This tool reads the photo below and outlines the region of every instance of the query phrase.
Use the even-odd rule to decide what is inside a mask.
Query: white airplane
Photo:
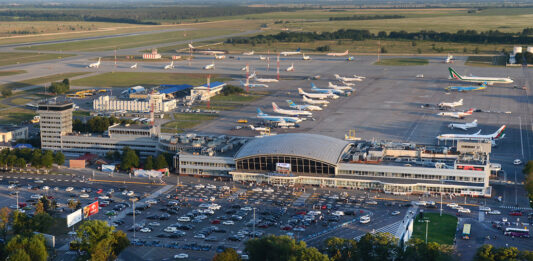
[[[262,83],[275,83],[279,82],[279,80],[270,78],[259,78],[255,75],[255,71],[254,73],[254,77],[255,81]]]
[[[441,112],[436,115],[441,116],[456,118],[462,119],[466,116],[471,116],[474,110],[473,108],[472,108],[465,112],[464,111],[460,112],[461,111],[453,112]]]
[[[348,50],[347,50],[343,53],[327,53],[327,56],[332,56],[337,57],[344,56],[348,55]]]
[[[295,51],[285,51],[280,53],[281,55],[286,56],[292,55],[296,55],[301,53],[301,49],[299,48]]]
[[[246,71],[247,69],[247,67],[245,66],[241,68],[241,71]]]
[[[303,120],[297,117],[279,116],[277,116],[270,115],[263,113],[258,107],[257,109],[257,118],[269,121],[276,122],[285,122],[298,123],[302,121]]]
[[[464,105],[463,104],[463,99],[460,99],[460,100],[453,102],[442,102],[438,104],[438,107],[445,108],[452,108],[460,106]]]
[[[292,63],[291,66],[286,69],[287,72],[293,72],[294,70],[294,66]]]
[[[208,55],[216,55],[223,54],[227,53],[225,51],[209,50],[203,50],[198,52],[201,53]],[[195,47],[190,43],[189,42],[188,47],[193,50],[197,48]]]
[[[354,87],[356,85],[353,83],[349,82],[341,81],[342,84],[346,86]]]
[[[137,69],[137,63],[133,64],[131,67],[130,65],[130,69]]]
[[[256,127],[252,125],[249,125],[250,129],[253,130],[261,132],[264,132],[268,130],[270,128],[266,127]]]
[[[241,54],[243,55],[250,56],[254,55],[254,51],[253,50],[249,52],[245,52]]]
[[[172,64],[166,65],[164,67],[165,70],[169,69],[173,69],[174,68],[173,61],[170,63]]]
[[[456,79],[467,82],[485,83],[489,85],[493,85],[495,83],[505,83],[505,84],[509,83],[513,83],[513,80],[509,78],[488,77],[467,76],[463,76],[457,73],[453,68],[449,67],[449,71],[450,75],[451,78]]]
[[[343,91],[351,91],[349,92],[353,91],[353,88],[349,86],[344,85],[344,86],[333,84],[332,82],[328,82],[328,88],[330,88]]]
[[[306,56],[305,54],[302,54],[302,59],[305,60],[311,60],[310,56]]]
[[[444,62],[447,64],[452,63],[453,63],[453,55],[448,54],[448,55],[445,60]]]
[[[256,77],[256,72],[255,71],[247,77],[249,78],[247,79],[251,79],[255,77]]]
[[[261,60],[266,60],[266,56],[260,55],[259,58]]]
[[[193,43],[189,43],[188,46],[190,49],[195,49],[195,47],[191,44]]]
[[[210,70],[215,69],[215,64],[213,63],[211,64],[206,65],[202,68],[205,70]]]
[[[290,127],[294,127],[295,125],[295,123],[291,122],[280,121],[276,123],[277,128],[278,127],[285,128]]]
[[[464,140],[481,141],[492,141],[496,140],[503,139],[505,135],[504,132],[506,125],[502,125],[497,131],[491,134],[484,135],[480,135],[481,130],[473,134],[442,134],[437,136],[436,138],[441,141],[451,140],[452,141]]]
[[[447,126],[452,129],[456,128],[461,129],[466,131],[467,130],[470,128],[474,128],[478,126],[477,121],[477,119],[475,119],[475,120],[469,123],[463,123],[465,124],[459,123],[451,123]]]
[[[354,74],[353,77],[361,79],[365,79],[367,78],[363,76],[359,76]]]
[[[302,97],[304,102],[313,105],[320,105],[327,106],[329,103],[329,101],[325,100],[314,100],[310,98],[309,99],[306,95],[302,95],[304,96]]]
[[[311,90],[315,92],[322,93],[327,93],[332,94],[341,95],[345,94],[345,92],[341,90],[333,89],[325,89],[317,88],[315,84],[313,83],[311,83]]]
[[[272,102],[273,111],[277,113],[282,114],[294,116],[306,116],[311,117],[312,115],[312,113],[308,111],[298,110],[291,110],[283,109],[279,108],[275,102]]]
[[[255,88],[260,87],[267,88],[270,87],[266,84],[249,83],[248,81],[248,83],[241,81],[240,80],[241,86],[246,87]]]
[[[289,107],[300,110],[316,111],[320,111],[323,110],[320,106],[312,105],[300,105],[296,104],[291,100],[286,100],[287,104],[288,102]]]
[[[99,68],[99,67],[101,63],[101,57],[99,57],[97,62],[89,64],[88,67],[89,68]]]
[[[339,97],[340,96],[330,93],[309,93],[305,92],[300,88],[298,88],[298,91],[300,95],[303,95],[309,97],[307,98],[324,99],[330,98],[334,99],[338,99]]]
[[[215,59],[220,60],[224,59],[227,57],[224,55],[219,55],[215,54]]]
[[[334,74],[335,78],[338,80],[345,82],[361,81],[364,79],[360,77],[359,76],[357,77],[343,77],[337,74]]]

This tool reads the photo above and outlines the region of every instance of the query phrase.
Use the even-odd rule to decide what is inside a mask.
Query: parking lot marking
[[[89,181],[94,182],[108,182],[115,183],[132,184],[136,184],[151,185],[155,185],[164,186],[168,184],[155,183],[141,182],[128,181],[124,181],[106,180],[101,180],[89,179]]]

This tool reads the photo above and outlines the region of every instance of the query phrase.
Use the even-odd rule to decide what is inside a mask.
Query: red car
[[[293,229],[292,226],[285,226],[281,228],[283,229],[281,230],[284,230],[289,231]]]
[[[322,211],[323,210],[327,209],[327,207],[328,206],[324,205],[322,206],[321,207]]]
[[[509,215],[514,216],[522,216],[523,214],[521,211],[517,210],[518,211],[513,211],[509,213]]]
[[[220,224],[220,220],[216,219],[212,221],[211,220],[211,224]]]
[[[103,189],[100,189],[95,193],[99,194],[103,192]]]
[[[27,203],[19,203],[19,207],[22,208],[27,206]]]
[[[308,213],[305,211],[300,211],[295,213],[297,214],[295,215],[305,215]]]

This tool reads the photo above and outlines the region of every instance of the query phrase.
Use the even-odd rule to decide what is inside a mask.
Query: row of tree
[[[528,161],[523,170],[523,174],[524,173],[526,177],[525,178],[524,184],[525,188],[528,193],[529,197],[530,206],[533,207],[533,161]]]
[[[120,169],[127,171],[135,168],[141,167],[146,170],[158,169],[169,168],[168,160],[169,156],[165,154],[159,154],[155,159],[151,156],[146,157],[145,161],[141,165],[141,161],[138,152],[126,146],[121,153],[118,151],[109,151],[105,154],[107,159],[116,161],[120,161]]]
[[[11,168],[15,167],[19,168],[23,168],[27,166],[27,164],[31,164],[32,167],[39,168],[43,167],[50,168],[54,163],[58,165],[63,165],[65,161],[65,157],[63,153],[59,151],[55,152],[49,151],[45,151],[38,149],[34,149],[24,148],[22,149],[4,149],[0,151],[0,165]]]
[[[501,32],[497,30],[493,30],[482,32],[478,32],[475,30],[460,30],[455,33],[428,31],[424,30],[417,32],[395,31],[387,32],[381,31],[377,34],[372,34],[369,30],[343,29],[332,32],[282,32],[272,35],[259,35],[251,37],[230,38],[226,40],[227,43],[236,44],[251,44],[281,42],[310,42],[324,40],[339,40],[346,39],[358,41],[372,39],[393,40],[397,39],[404,40],[423,40],[441,42],[451,42],[474,43],[482,44],[486,43],[501,44],[529,44],[533,43],[533,36],[531,28],[527,28],[520,32]]]
[[[405,16],[401,15],[353,15],[351,16],[344,16],[330,17],[329,20],[331,21],[335,21],[354,20],[371,20],[390,19],[396,19],[405,18]]]
[[[102,133],[108,130],[109,126],[116,124],[130,124],[135,123],[131,120],[127,119],[121,119],[114,117],[104,117],[96,116],[91,118],[85,122],[79,119],[75,119],[73,122],[73,131],[85,133]]]
[[[478,249],[474,258],[475,261],[505,261],[509,260],[522,261],[529,261],[533,260],[533,251],[521,251],[514,247],[507,247],[497,248],[487,243]]]
[[[79,251],[81,254],[80,260],[94,260],[99,261],[116,260],[119,253],[130,245],[130,242],[125,233],[121,230],[117,230],[113,227],[108,225],[105,221],[99,220],[90,220],[82,223],[76,231],[77,239],[71,242],[71,249]]]

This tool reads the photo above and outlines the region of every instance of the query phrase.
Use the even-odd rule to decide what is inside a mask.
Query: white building
[[[13,142],[20,139],[28,139],[28,127],[13,126],[7,125],[1,125],[0,128],[0,143],[4,143]]]
[[[171,111],[176,108],[177,103],[175,99],[165,100],[165,94],[149,94],[147,100],[127,99],[118,99],[113,96],[101,96],[94,100],[93,101],[93,110],[98,111],[116,111],[139,112],[151,112],[151,107],[153,104],[154,112],[158,113],[161,112],[167,112]]]

